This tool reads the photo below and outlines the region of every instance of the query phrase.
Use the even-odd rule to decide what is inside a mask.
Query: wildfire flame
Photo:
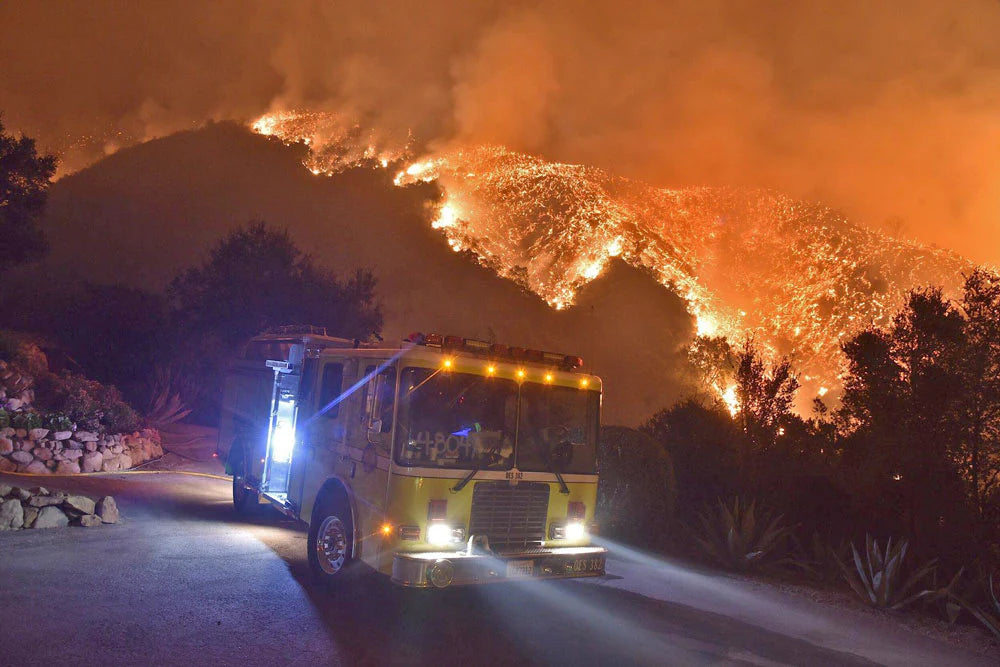
[[[855,224],[829,208],[797,201],[770,191],[702,187],[671,189],[654,187],[586,166],[552,162],[497,146],[464,146],[413,159],[408,142],[387,141],[336,115],[311,112],[279,112],[255,120],[253,130],[289,142],[304,142],[312,149],[305,165],[315,173],[331,174],[350,167],[394,165],[397,187],[435,180],[445,194],[431,226],[443,233],[453,251],[471,251],[482,263],[538,294],[554,309],[569,307],[583,286],[602,275],[613,257],[650,272],[656,280],[686,298],[698,334],[739,340],[749,332],[772,354],[789,355],[802,376],[804,390],[822,397],[838,380],[841,342],[867,324],[885,324],[912,286],[935,283],[955,290],[968,263],[953,253],[893,238]],[[734,386],[716,389],[731,413],[738,409]]]

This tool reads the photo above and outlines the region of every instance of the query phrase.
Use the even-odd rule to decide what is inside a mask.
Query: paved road
[[[863,651],[844,650],[829,633],[803,640],[774,629],[775,625],[712,608],[712,591],[705,589],[706,606],[644,596],[670,583],[648,564],[612,561],[608,579],[427,591],[399,590],[377,575],[366,578],[348,593],[333,596],[310,583],[305,558],[306,533],[300,526],[274,515],[250,522],[238,519],[231,510],[228,485],[223,481],[168,473],[155,475],[46,479],[49,488],[72,488],[95,496],[110,493],[118,497],[126,523],[98,528],[0,533],[0,665],[214,664],[625,664],[744,664],[851,665],[872,664]],[[976,662],[976,656],[922,638],[927,664]],[[694,587],[694,599],[702,580],[686,576],[667,588]],[[4,480],[26,486],[24,478]]]

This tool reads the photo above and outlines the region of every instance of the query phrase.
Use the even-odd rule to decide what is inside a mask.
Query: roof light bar
[[[566,370],[574,370],[583,366],[583,359],[578,356],[572,356],[559,353],[521,347],[511,347],[507,345],[452,335],[444,335],[437,333],[424,334],[419,332],[413,332],[404,340],[413,344],[452,350],[459,350],[496,359],[512,359],[516,361],[523,361],[548,364]]]

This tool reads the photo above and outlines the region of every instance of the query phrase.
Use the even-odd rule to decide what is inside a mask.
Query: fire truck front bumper
[[[465,550],[453,552],[396,552],[393,557],[392,582],[407,587],[438,588],[459,585],[481,584],[517,580],[550,579],[599,576],[605,573],[606,548],[588,546],[539,549],[532,552],[509,554],[470,553]]]

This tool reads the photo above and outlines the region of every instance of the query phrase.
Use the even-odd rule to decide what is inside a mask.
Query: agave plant
[[[994,589],[993,576],[990,575],[987,586],[987,608],[984,609],[973,605],[958,596],[952,596],[952,601],[968,611],[977,620],[998,639],[1000,639],[1000,601]]]
[[[703,513],[699,515],[703,534],[695,536],[696,542],[707,555],[727,569],[742,571],[757,569],[766,565],[778,565],[790,560],[776,558],[794,528],[783,524],[783,516],[756,507],[756,501],[746,502],[737,497],[729,507],[720,498],[715,513]]]
[[[918,584],[932,573],[935,567],[935,560],[930,561],[905,578],[903,566],[908,549],[908,540],[901,540],[894,545],[891,538],[887,542],[884,550],[880,548],[876,540],[867,535],[864,559],[851,542],[851,551],[853,555],[853,570],[840,560],[840,566],[851,588],[867,603],[875,607],[896,610],[901,609],[917,601],[937,594],[934,590],[921,590],[915,593],[910,593]]]

